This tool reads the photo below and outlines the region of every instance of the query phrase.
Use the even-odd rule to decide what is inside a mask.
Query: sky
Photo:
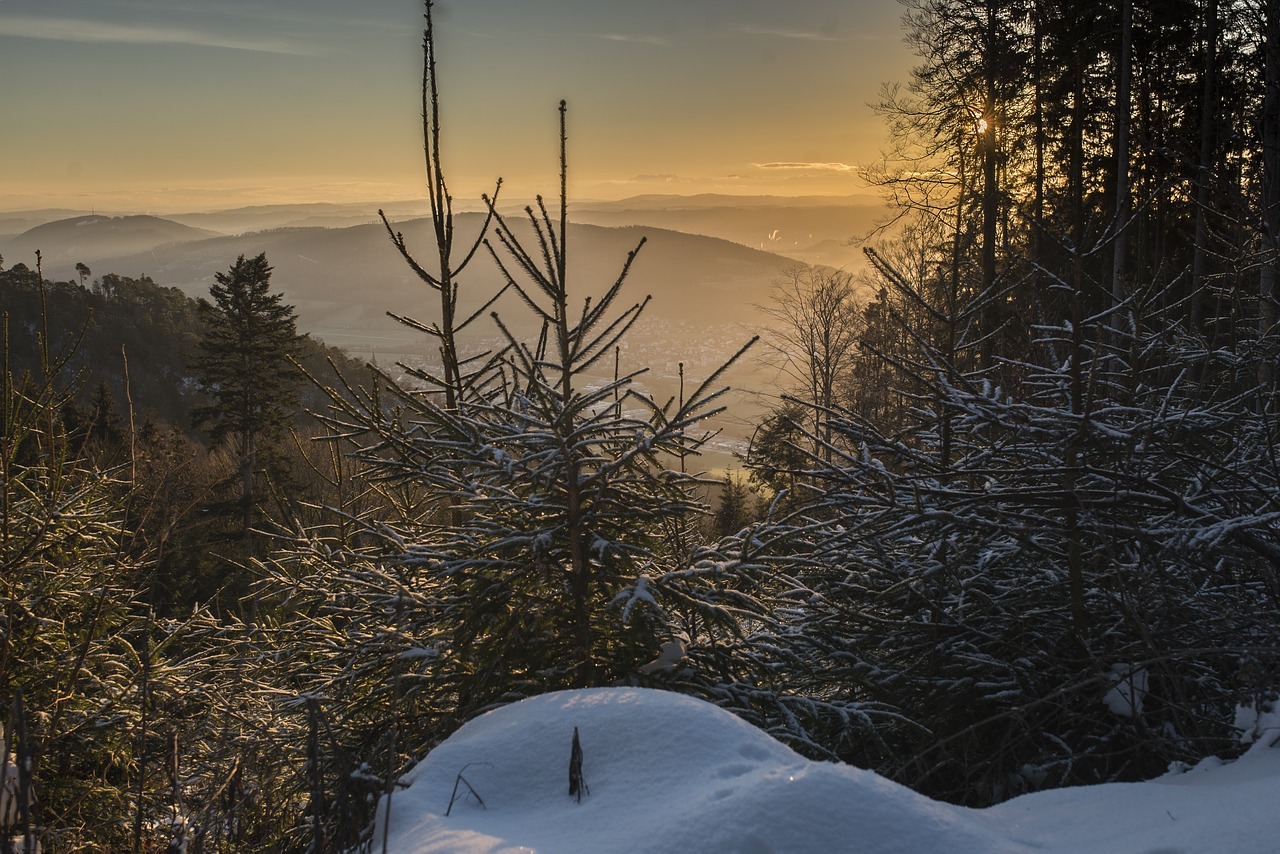
[[[421,197],[421,0],[0,0],[0,210],[60,207],[172,212],[284,202],[406,200]],[[558,101],[568,100],[571,190],[579,198],[621,198],[642,193],[849,194],[863,190],[855,168],[875,158],[884,141],[883,125],[869,106],[886,82],[905,81],[913,61],[899,31],[902,6],[887,0],[437,0],[436,11],[444,115],[446,170],[455,197],[474,200],[502,175],[508,197],[555,191]]]

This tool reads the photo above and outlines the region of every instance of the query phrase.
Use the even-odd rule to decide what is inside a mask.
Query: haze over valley
[[[615,280],[629,252],[645,240],[622,293],[625,305],[652,296],[643,318],[623,342],[618,366],[623,372],[648,367],[636,388],[661,401],[678,395],[681,362],[688,384],[698,383],[770,322],[760,309],[769,303],[771,286],[799,262],[853,268],[861,262],[852,238],[870,231],[886,211],[873,197],[705,197],[650,196],[611,202],[585,202],[571,208],[569,273],[573,298],[597,297]],[[414,366],[435,364],[434,340],[388,316],[392,313],[429,322],[438,308],[437,298],[404,263],[377,217],[377,205],[318,204],[265,206],[164,216],[48,210],[0,213],[0,243],[5,263],[35,265],[35,251],[41,251],[46,278],[77,281],[77,264],[88,266],[94,278],[108,273],[152,279],[196,297],[207,297],[213,278],[239,256],[265,252],[274,269],[272,283],[298,311],[300,329],[361,359],[370,359],[387,369],[399,361]],[[732,465],[729,449],[740,449],[755,421],[780,392],[776,371],[761,365],[760,348],[731,368],[724,381],[732,386],[730,411],[713,424],[723,434],[711,445],[706,463],[717,470]],[[462,277],[459,314],[470,315],[503,285],[501,273],[483,248]],[[421,204],[401,203],[382,207],[411,250],[426,258],[434,249]],[[521,335],[537,337],[532,320],[510,292],[492,307]],[[481,318],[464,340],[478,351],[499,345],[499,334],[489,318]],[[485,218],[478,210],[458,215],[459,245],[470,245]],[[524,216],[517,204],[501,208],[513,221]],[[598,381],[612,375],[614,364],[596,366]]]

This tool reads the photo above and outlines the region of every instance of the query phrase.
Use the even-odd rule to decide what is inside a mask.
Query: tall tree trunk
[[[1076,495],[1078,471],[1084,465],[1085,405],[1085,385],[1084,368],[1086,344],[1083,335],[1083,320],[1085,315],[1084,252],[1085,228],[1084,191],[1085,55],[1084,46],[1078,42],[1074,57],[1072,126],[1069,133],[1069,185],[1071,189],[1071,272],[1072,290],[1070,308],[1071,337],[1069,391],[1071,413],[1079,419],[1079,425],[1066,445],[1064,462],[1065,498],[1064,521],[1067,551],[1068,591],[1073,633],[1081,653],[1087,655],[1087,614],[1084,597],[1083,554],[1079,525],[1079,502]]]
[[[988,0],[986,7],[986,23],[984,69],[984,105],[980,128],[981,161],[983,174],[982,221],[981,291],[986,301],[983,311],[984,322],[982,332],[984,339],[982,350],[984,368],[993,367],[996,350],[995,333],[1001,322],[998,302],[993,295],[996,273],[997,228],[999,215],[999,185],[997,179],[996,75],[998,23],[994,0]]]
[[[1277,301],[1277,269],[1280,265],[1280,151],[1280,10],[1274,1],[1265,4],[1264,98],[1261,125],[1263,156],[1263,223],[1264,253],[1259,286],[1261,335],[1273,336],[1280,311]],[[1270,391],[1276,380],[1275,352],[1273,347],[1263,346],[1259,369],[1259,379],[1265,390]]]
[[[450,197],[443,174],[440,141],[440,99],[436,67],[432,2],[425,2],[424,63],[422,84],[424,139],[428,192],[438,258],[439,276],[438,287],[441,301],[440,348],[446,410],[455,411],[461,391],[461,372],[456,340],[457,285],[452,264],[454,229]]]
[[[1036,264],[1044,263],[1041,253],[1042,232],[1044,225],[1045,187],[1045,125],[1043,63],[1044,32],[1042,0],[1037,0],[1034,11],[1033,56],[1035,173],[1034,177],[1033,220],[1031,230],[1031,261]]]
[[[578,450],[571,442],[572,424],[565,423],[560,437],[565,458],[566,524],[571,566],[571,604],[576,660],[574,687],[589,687],[594,685],[595,675],[590,606],[592,582],[592,568],[587,548],[588,531],[583,518],[584,510],[580,481],[581,467]],[[566,407],[574,394],[572,363],[572,326],[568,311],[567,268],[567,104],[562,100],[559,105],[560,125],[560,199],[558,244],[555,256],[555,280],[558,286],[554,307],[554,324],[558,357],[563,371],[560,380],[562,401]]]
[[[245,431],[242,435],[241,462],[241,484],[242,536],[246,546],[249,544],[252,525],[253,487],[253,477],[256,466],[256,438],[253,431]]]
[[[1218,0],[1209,0],[1205,15],[1205,51],[1200,136],[1200,157],[1197,174],[1195,241],[1193,258],[1189,323],[1194,332],[1206,332],[1205,294],[1208,265],[1207,247],[1208,241],[1208,212],[1211,202],[1210,185],[1214,167],[1213,158],[1215,145],[1216,81],[1217,74]]]
[[[955,203],[955,218],[951,246],[950,268],[948,278],[948,292],[944,294],[945,316],[945,338],[943,343],[948,381],[954,384],[957,373],[961,371],[957,328],[958,320],[963,310],[960,304],[961,296],[961,272],[964,254],[964,221],[968,181],[965,155],[962,153],[957,165],[959,170],[958,183],[959,189]],[[946,402],[946,394],[940,388],[937,398],[940,421],[940,465],[943,470],[949,469],[952,455],[952,413]]]
[[[1132,0],[1122,0],[1121,41],[1119,56],[1119,75],[1115,121],[1116,180],[1115,191],[1115,224],[1116,232],[1113,244],[1113,256],[1111,290],[1113,300],[1118,306],[1125,298],[1124,276],[1126,271],[1128,222],[1130,215],[1130,184],[1129,145],[1131,114],[1131,84],[1132,70],[1131,47],[1132,25]],[[1120,328],[1121,318],[1118,311],[1112,318],[1113,327]]]

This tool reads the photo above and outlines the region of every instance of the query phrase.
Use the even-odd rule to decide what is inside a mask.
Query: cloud
[[[111,0],[111,4],[121,8],[134,9],[150,15],[179,13],[196,15],[206,18],[218,17],[231,22],[233,26],[263,22],[288,25],[294,27],[312,24],[404,33],[403,23],[386,18],[362,13],[357,8],[345,14],[307,4],[307,0],[277,1],[277,5],[264,8],[265,4],[251,0],[150,0]],[[447,7],[437,8],[437,17],[448,17]]]
[[[244,38],[185,28],[108,23],[78,19],[45,18],[29,16],[0,17],[0,36],[86,43],[151,44],[178,44],[256,52],[295,55],[308,55],[315,52],[305,46],[282,40]]]
[[[659,173],[655,174],[638,174],[629,179],[631,182],[648,183],[658,182],[669,183],[682,183],[688,180],[674,173]]]
[[[843,39],[823,31],[810,31],[763,27],[749,25],[745,25],[739,28],[739,32],[749,35],[766,36],[798,40],[829,42],[843,41]]]
[[[790,170],[809,170],[843,172],[853,172],[855,167],[844,163],[836,162],[813,162],[775,161],[776,162],[756,163],[751,164],[756,168],[765,169]]]
[[[666,47],[671,45],[671,42],[667,39],[657,36],[634,35],[613,33],[598,33],[595,37],[606,40],[642,44],[654,46]]]

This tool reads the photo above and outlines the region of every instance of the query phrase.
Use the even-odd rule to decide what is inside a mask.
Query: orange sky
[[[419,97],[421,3],[417,0],[275,0],[0,0],[0,110],[0,210],[50,208],[169,212],[294,201],[384,201],[419,198],[421,185]],[[884,82],[905,80],[912,61],[900,38],[899,5],[891,0],[794,0],[787,4],[750,0],[439,0],[437,7],[449,177],[456,198],[469,203],[502,175],[510,198],[555,190],[556,103],[569,100],[571,189],[578,198],[619,198],[641,193],[846,194],[864,191],[855,167],[874,158],[884,139],[883,126],[868,106]]]

